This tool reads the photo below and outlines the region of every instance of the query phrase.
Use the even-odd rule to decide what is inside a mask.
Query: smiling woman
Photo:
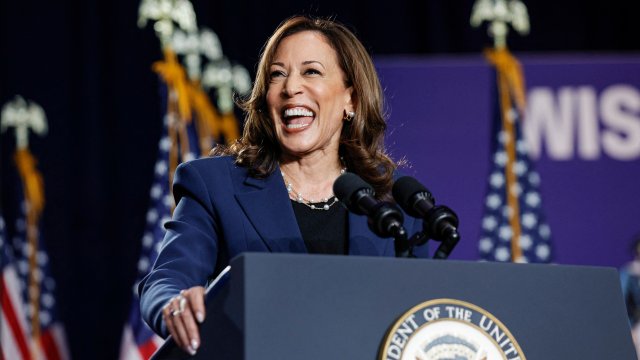
[[[386,124],[383,115],[383,94],[373,62],[362,44],[349,29],[337,22],[325,19],[313,19],[306,17],[294,17],[283,22],[270,38],[265,46],[260,60],[252,93],[241,105],[246,112],[245,126],[242,138],[228,149],[216,148],[215,155],[233,154],[237,163],[245,165],[253,176],[263,177],[273,173],[282,161],[283,149],[278,136],[276,122],[285,115],[274,116],[271,111],[276,102],[284,102],[284,96],[289,96],[288,101],[295,104],[297,95],[291,91],[307,91],[301,96],[309,98],[308,89],[303,86],[324,82],[328,86],[327,82],[340,79],[349,99],[341,98],[332,101],[347,101],[341,109],[336,109],[341,125],[338,154],[343,160],[342,166],[356,173],[373,186],[378,197],[385,197],[389,194],[395,165],[384,152],[383,137]],[[292,74],[284,66],[296,68],[297,73]],[[291,125],[298,123],[305,124],[301,120],[291,121]],[[329,109],[323,109],[324,113],[329,117]],[[286,59],[294,56],[298,59]],[[334,160],[338,160],[337,153]],[[296,60],[300,63],[291,63]]]
[[[347,86],[344,73],[338,64],[335,52],[319,32],[305,31],[287,37],[280,44],[270,67],[270,79],[267,94],[268,113],[273,122],[278,142],[282,150],[281,167],[284,172],[294,172],[293,164],[311,156],[314,163],[318,161],[317,152],[328,162],[332,160],[333,179],[338,176],[341,165],[337,156],[343,119],[347,113],[353,112],[353,106],[351,97],[352,87]],[[331,192],[331,184],[328,184],[326,191]]]
[[[245,251],[394,256],[393,240],[381,238],[369,231],[366,217],[347,213],[332,192],[333,183],[339,175],[347,170],[359,175],[373,186],[378,198],[388,198],[396,166],[383,150],[383,137],[386,126],[382,113],[382,91],[371,59],[361,43],[346,27],[332,20],[295,17],[282,23],[265,45],[251,96],[241,104],[246,113],[243,137],[233,145],[214,149],[211,157],[182,164],[176,171],[173,188],[177,204],[172,220],[165,225],[167,231],[160,254],[150,274],[140,283],[141,309],[144,318],[155,331],[163,335],[170,334],[185,351],[194,354],[200,343],[197,323],[205,319],[204,286],[229,264],[230,259]],[[421,222],[407,216],[403,226],[415,233],[422,227]]]

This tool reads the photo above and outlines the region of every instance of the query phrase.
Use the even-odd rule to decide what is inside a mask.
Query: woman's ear
[[[345,105],[344,112],[346,113],[350,113],[355,111],[355,104],[353,90],[353,86],[351,86],[346,89],[345,98]]]
[[[348,87],[345,96],[345,104],[343,112],[343,120],[347,122],[348,122],[352,121],[355,117],[356,116],[355,109],[355,103],[353,93],[353,87]]]

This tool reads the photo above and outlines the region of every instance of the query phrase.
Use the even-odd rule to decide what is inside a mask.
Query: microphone
[[[367,215],[369,228],[377,235],[381,237],[389,237],[393,236],[396,240],[396,249],[398,255],[398,246],[403,246],[407,236],[406,231],[402,224],[404,220],[402,212],[392,203],[378,200],[374,197],[375,192],[373,188],[356,174],[345,172],[336,179],[333,186],[334,195],[351,211],[356,214],[363,215]]]
[[[393,186],[392,193],[394,198],[406,213],[414,217],[423,219],[423,230],[425,234],[424,241],[416,245],[423,245],[429,237],[442,242],[436,251],[434,258],[439,259],[446,259],[458,242],[460,238],[457,228],[459,223],[458,217],[452,210],[445,206],[436,206],[434,197],[422,184],[412,177],[405,176],[398,179]]]

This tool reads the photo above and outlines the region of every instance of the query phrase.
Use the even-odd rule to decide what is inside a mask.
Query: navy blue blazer
[[[166,233],[158,257],[151,271],[141,282],[139,286],[142,317],[155,331],[163,336],[167,334],[162,321],[162,307],[181,290],[196,286],[203,286],[227,266],[231,259],[243,252],[271,252],[308,253],[306,248],[279,168],[265,179],[257,179],[249,176],[246,168],[236,165],[233,158],[229,156],[194,160],[180,165],[175,174],[173,189],[177,205],[172,220],[165,223]],[[394,256],[393,239],[378,237],[369,230],[366,217],[348,213],[348,241],[349,255],[384,256]],[[405,215],[405,227],[411,235],[421,229],[421,221]]]

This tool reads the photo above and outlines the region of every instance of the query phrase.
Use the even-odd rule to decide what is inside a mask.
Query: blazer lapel
[[[303,253],[307,252],[289,198],[280,172],[277,170],[266,179],[257,179],[247,176],[242,187],[236,192],[235,196],[246,215],[271,252],[286,252]]]
[[[369,228],[367,222],[367,217],[363,215],[359,215],[349,212],[348,216],[349,226],[349,255],[355,255],[378,256],[394,256],[394,250],[393,239],[389,238],[381,238],[374,234]]]

